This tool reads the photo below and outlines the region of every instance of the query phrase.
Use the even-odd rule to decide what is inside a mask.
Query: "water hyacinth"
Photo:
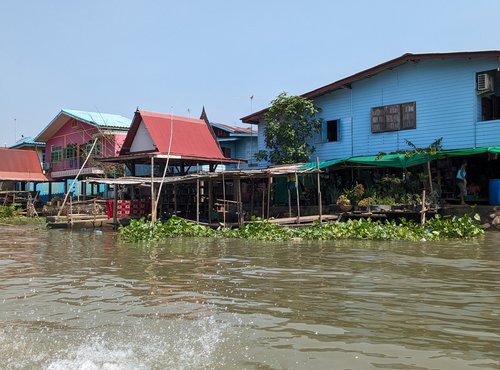
[[[295,239],[318,240],[351,239],[382,240],[410,240],[414,241],[425,240],[467,239],[484,234],[484,231],[479,224],[479,216],[464,215],[463,217],[446,217],[436,216],[430,219],[424,225],[403,219],[398,222],[394,221],[374,221],[370,219],[349,220],[345,222],[321,224],[318,222],[311,226],[292,228],[273,224],[266,220],[255,219],[251,222],[234,229],[220,228],[216,230],[196,224],[175,216],[164,222],[159,221],[153,225],[145,219],[132,220],[129,226],[119,228],[120,237],[128,242],[164,240],[173,237],[219,237],[275,241]]]

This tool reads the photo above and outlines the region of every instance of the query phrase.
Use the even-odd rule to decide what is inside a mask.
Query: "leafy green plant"
[[[255,156],[257,160],[268,160],[274,164],[282,164],[304,162],[308,161],[311,153],[316,149],[308,143],[308,139],[315,133],[320,131],[322,120],[317,117],[318,110],[314,105],[312,100],[299,96],[288,96],[286,92],[283,92],[274,99],[264,117],[266,124],[264,134],[265,142],[267,150],[257,152]]]
[[[215,236],[216,232],[210,228],[190,222],[176,216],[173,216],[165,222],[159,221],[152,225],[151,222],[143,218],[134,220],[132,220],[128,226],[120,226],[119,230],[119,234],[122,239],[129,242],[146,241],[151,241],[164,240],[173,237],[210,237]]]
[[[14,204],[7,206],[0,206],[0,223],[13,224],[36,223],[42,223],[46,220],[40,217],[28,217],[22,214],[23,210],[19,206],[18,204]]]

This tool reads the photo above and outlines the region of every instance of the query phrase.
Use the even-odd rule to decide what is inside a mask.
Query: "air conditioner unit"
[[[489,74],[485,73],[483,73],[477,75],[477,90],[478,94],[488,93],[489,92],[493,92],[494,90],[494,83],[493,76]]]

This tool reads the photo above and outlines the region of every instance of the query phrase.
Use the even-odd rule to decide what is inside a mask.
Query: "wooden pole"
[[[251,179],[251,189],[250,206],[250,215],[253,216],[254,214],[254,198],[255,186],[254,181],[255,180]]]
[[[262,211],[261,213],[262,217],[260,218],[264,219],[265,217],[265,212],[264,214],[265,206],[265,195],[266,191],[264,187],[262,193],[262,203],[261,201],[262,207]]]
[[[226,224],[226,197],[225,182],[224,171],[222,174],[222,179],[223,197],[223,225],[225,228]]]
[[[288,217],[292,217],[291,199],[291,192],[290,190],[288,178],[287,179],[287,184],[288,202]]]
[[[113,227],[116,232],[118,225],[118,221],[117,216],[118,212],[117,208],[118,202],[118,186],[116,183],[114,186],[113,211]]]
[[[297,223],[300,224],[300,202],[299,187],[298,176],[296,171],[295,174],[296,191],[297,203]]]
[[[212,179],[209,179],[208,182],[208,221],[210,225],[212,223],[212,219],[213,201],[213,184]]]
[[[196,185],[196,223],[199,224],[200,205],[200,181],[198,177]]]
[[[432,176],[430,164],[430,160],[428,163],[427,161],[427,170],[428,174],[429,184],[430,195],[434,194],[433,193]]]
[[[422,199],[421,220],[421,224],[424,224],[426,219],[426,213],[425,202],[426,194],[425,190],[423,190]]]
[[[242,205],[241,186],[241,181],[239,177],[237,177],[233,180],[234,182],[234,186],[236,194],[237,207],[238,217],[238,224],[241,226],[243,223],[243,214],[242,209],[243,209]]]
[[[178,210],[177,193],[177,186],[174,182],[173,186],[173,190],[174,204],[174,214],[177,215]]]
[[[270,216],[270,210],[271,192],[272,178],[270,175],[268,178],[267,196],[267,217],[269,220]]]
[[[155,224],[156,222],[157,214],[155,197],[154,180],[154,157],[151,157],[151,224]]]
[[[319,157],[316,158],[317,172],[317,184],[318,202],[319,218],[320,224],[322,221],[322,196],[320,182],[320,168]]]

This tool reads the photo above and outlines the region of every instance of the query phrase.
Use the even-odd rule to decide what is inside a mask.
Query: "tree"
[[[267,160],[274,164],[288,164],[308,161],[315,148],[307,142],[314,133],[320,132],[322,120],[317,117],[318,109],[314,105],[312,100],[299,96],[288,96],[285,91],[276,97],[271,103],[270,107],[264,116],[266,126],[264,134],[267,150],[258,151],[255,156],[257,160]]]

